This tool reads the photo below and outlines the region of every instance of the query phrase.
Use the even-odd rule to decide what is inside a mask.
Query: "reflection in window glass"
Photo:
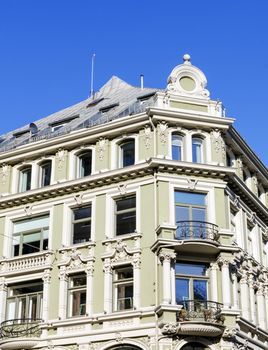
[[[73,209],[73,238],[72,243],[75,244],[86,242],[90,240],[91,236],[91,206],[87,206],[85,207],[77,208]]]
[[[136,197],[134,196],[130,196],[132,197],[128,197],[121,199],[116,200],[115,204],[116,206],[116,210],[115,214],[116,218],[116,235],[120,235],[130,233],[134,233],[136,229]]]
[[[31,189],[31,167],[26,167],[28,168],[25,168],[20,171],[19,186],[19,192],[23,192]]]
[[[92,169],[92,150],[85,152],[80,155],[79,154],[78,161],[79,159],[78,166],[78,177],[84,177],[90,175],[91,175]]]
[[[50,185],[51,179],[51,161],[47,161],[41,165],[41,187],[47,186]]]
[[[192,141],[192,161],[196,163],[202,163],[203,161],[203,140],[200,138],[193,138]]]
[[[181,136],[177,134],[172,134],[172,159],[174,160],[181,161],[182,159],[182,136]]]
[[[133,140],[129,140],[120,145],[121,159],[121,166],[123,167],[133,165],[135,162],[135,141]]]
[[[68,311],[69,317],[76,316],[81,316],[86,314],[86,277],[85,273],[80,275],[76,275],[72,276],[69,279],[68,294],[68,306],[69,304]]]

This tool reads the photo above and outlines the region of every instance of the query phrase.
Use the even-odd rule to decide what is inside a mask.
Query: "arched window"
[[[19,192],[23,192],[31,189],[31,181],[32,167],[30,166],[26,166],[28,167],[25,167],[20,170],[19,179]]]
[[[77,177],[79,178],[91,175],[92,169],[92,151],[90,150],[88,150],[82,153],[77,156],[78,161],[77,164]]]
[[[196,342],[191,342],[186,344],[180,349],[183,350],[209,350],[209,347],[206,346],[200,343]]]
[[[52,164],[51,160],[48,160],[40,164],[40,186],[43,187],[50,185],[51,181],[51,172]]]
[[[172,135],[172,159],[174,160],[181,161],[183,156],[183,140],[181,135],[174,133]]]
[[[192,140],[192,161],[196,163],[201,163],[204,161],[203,152],[203,139],[199,137],[193,137]]]
[[[135,163],[135,140],[133,139],[129,139],[124,142],[120,144],[120,153],[119,157],[120,161],[120,166],[124,167],[132,165]]]

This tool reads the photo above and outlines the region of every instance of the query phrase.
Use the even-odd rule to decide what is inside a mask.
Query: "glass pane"
[[[45,216],[41,216],[28,219],[22,220],[15,222],[14,223],[14,227],[13,232],[15,233],[22,232],[35,229],[38,228],[48,227],[49,225],[49,215],[43,215]]]
[[[15,309],[16,305],[15,300],[8,300],[7,305],[7,319],[10,320],[15,319],[16,317],[15,313]]]
[[[38,317],[37,300],[37,296],[31,296],[29,299],[29,318],[32,318],[34,320]]]
[[[198,163],[202,162],[202,140],[200,139],[193,139],[192,144],[192,152],[193,162],[197,162]]]
[[[90,175],[92,170],[92,154],[90,150],[89,152],[85,153],[81,155],[80,154],[79,160],[79,164],[80,170],[79,168],[80,174],[79,172],[80,177],[82,177]]]
[[[206,276],[206,273],[207,267],[205,264],[201,264],[185,263],[180,262],[175,264],[175,268],[176,274],[194,275],[197,276]]]
[[[86,284],[86,276],[82,276],[78,275],[80,276],[75,276],[71,277],[71,283],[70,281],[71,287],[85,286]]]
[[[91,222],[90,220],[88,221],[81,222],[79,223],[75,223],[73,228],[74,232],[73,233],[73,244],[76,244],[86,242],[90,240],[91,236]]]
[[[71,316],[76,316],[85,315],[86,311],[86,291],[75,291],[71,293],[72,295],[72,312]]]
[[[42,171],[41,178],[41,186],[46,186],[50,185],[51,177],[51,162],[44,163],[46,164],[41,165],[41,173]]]
[[[182,144],[182,140],[181,136],[177,135],[172,135],[172,159],[180,161],[181,159]]]
[[[186,221],[190,220],[190,212],[188,207],[178,206],[176,206],[176,222],[181,221]]]
[[[18,317],[19,319],[23,319],[28,318],[26,307],[26,298],[20,298],[19,303]]]
[[[206,195],[201,193],[186,192],[180,191],[175,191],[175,202],[177,203],[192,204],[201,205],[205,205],[206,199]]]
[[[177,304],[184,300],[189,300],[189,281],[190,280],[186,279],[177,278],[176,281],[176,302]]]
[[[119,285],[117,286],[118,300],[118,310],[123,310],[132,308],[133,292],[133,284],[129,284],[127,285]]]
[[[136,227],[136,212],[134,211],[129,212],[116,215],[116,234],[119,235],[130,233],[132,233],[135,231]]]
[[[128,209],[135,208],[136,206],[136,198],[134,195],[133,197],[129,197],[121,199],[116,201],[116,210],[119,211],[120,211]]]
[[[202,222],[206,221],[206,212],[205,208],[193,208],[192,211],[192,220],[195,221],[202,221]]]
[[[87,206],[89,207],[85,207],[74,209],[73,212],[74,216],[74,220],[78,220],[86,218],[90,218],[91,216],[91,206]]]
[[[207,281],[203,280],[193,280],[193,296],[195,300],[207,300]]]
[[[135,163],[135,143],[134,141],[130,141],[121,145],[122,161],[122,165],[123,167],[127,166],[132,165]]]
[[[21,170],[20,175],[20,184],[19,188],[21,192],[28,190],[30,190],[31,186],[31,168],[29,168]]]
[[[126,268],[118,270],[117,271],[117,280],[127,279],[129,278],[133,278],[133,268],[129,267],[130,268]]]

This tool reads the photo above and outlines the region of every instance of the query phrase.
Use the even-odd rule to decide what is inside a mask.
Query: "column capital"
[[[48,269],[44,271],[42,278],[43,282],[49,284],[51,280],[51,271]]]
[[[65,266],[61,266],[60,269],[59,273],[59,277],[60,281],[68,282],[66,281],[68,281],[68,277],[66,272],[66,268]]]
[[[225,257],[221,257],[217,259],[217,262],[220,267],[229,267],[230,263],[230,259],[229,259]]]
[[[171,263],[172,260],[176,260],[176,253],[172,252],[173,251],[168,251],[162,250],[159,255],[159,258],[161,262],[167,262]]]
[[[93,276],[94,272],[94,261],[88,261],[86,267],[86,269],[85,270],[88,277],[91,276]]]
[[[135,253],[132,259],[132,264],[134,269],[140,269],[141,262],[140,253],[136,253],[136,255]]]
[[[7,291],[7,284],[4,277],[3,277],[1,278],[0,279],[0,291],[8,292]]]
[[[105,259],[103,266],[103,270],[105,274],[112,274],[112,267],[110,259]]]

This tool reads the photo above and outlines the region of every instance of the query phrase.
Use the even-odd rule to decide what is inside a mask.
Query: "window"
[[[36,217],[24,219],[13,223],[13,256],[25,255],[26,254],[36,253],[48,249],[48,243],[49,221],[49,215],[44,215]]]
[[[41,187],[44,187],[50,185],[51,179],[51,160],[48,160],[40,165],[41,174],[40,175]]]
[[[194,137],[192,140],[192,161],[196,163],[201,163],[204,161],[203,156],[203,140],[200,138]]]
[[[172,136],[172,159],[174,160],[181,161],[182,159],[183,144],[182,137],[181,135],[173,133]]]
[[[90,241],[91,235],[91,205],[83,207],[72,209],[73,215],[73,234],[72,243],[75,244],[86,242]]]
[[[175,215],[177,227],[177,238],[181,239],[184,238],[206,238],[208,227],[206,221],[206,195],[201,193],[186,192],[180,191],[175,191]]]
[[[25,282],[17,284],[12,285],[8,288],[7,309],[7,319],[10,320],[19,319],[23,320],[28,319],[34,320],[42,318],[42,311],[43,289],[43,285],[42,281],[38,281],[34,282],[26,283]]]
[[[132,266],[127,266],[129,267],[124,267],[114,270],[114,281],[113,285],[114,293],[114,310],[117,311],[131,309],[133,308],[133,270]]]
[[[120,145],[120,166],[124,167],[132,165],[135,163],[135,142],[133,139],[125,141],[121,144]]]
[[[122,199],[117,199],[115,202],[115,213],[116,231],[116,235],[128,234],[129,233],[134,233],[136,229],[136,197],[134,196],[129,196],[131,197],[120,198]]]
[[[81,178],[86,176],[91,175],[92,169],[92,151],[90,150],[80,154],[78,157],[77,177]]]
[[[176,280],[176,304],[183,304],[183,301],[192,300],[203,301],[207,301],[207,287],[208,283],[207,272],[207,265],[202,263],[177,262],[175,266]]]
[[[19,192],[23,192],[31,189],[31,168],[30,166],[25,168],[24,167],[21,171],[20,169],[19,182]]]
[[[70,317],[77,316],[81,316],[86,314],[86,277],[85,273],[80,275],[69,276],[68,295],[68,316]]]

